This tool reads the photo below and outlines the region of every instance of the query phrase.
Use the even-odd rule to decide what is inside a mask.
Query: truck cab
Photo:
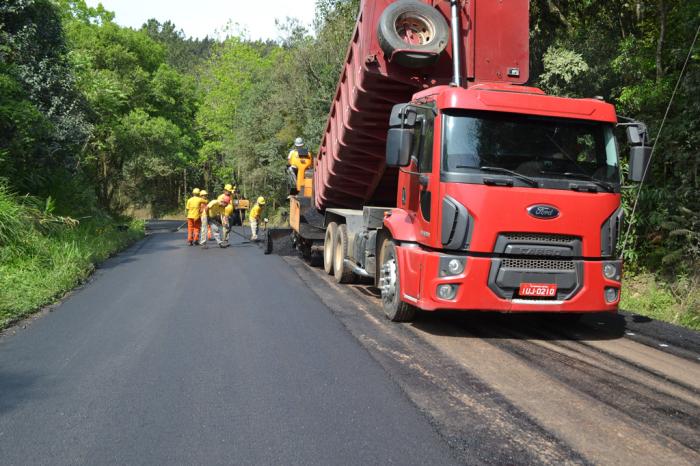
[[[484,84],[467,88],[441,86],[418,93],[410,103],[396,105],[392,111],[387,146],[387,165],[400,167],[396,204],[383,223],[395,244],[398,268],[394,277],[391,266],[380,268],[382,294],[398,293],[401,300],[425,310],[444,309],[565,312],[615,311],[619,300],[621,262],[615,258],[615,247],[622,220],[618,151],[613,132],[617,119],[613,106],[595,99],[572,99],[552,97],[535,88],[509,85]],[[400,290],[388,290],[397,284]]]

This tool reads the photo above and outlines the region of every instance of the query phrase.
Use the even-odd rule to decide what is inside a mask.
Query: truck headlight
[[[621,279],[621,261],[610,261],[603,263],[603,274],[605,278],[618,281]]]
[[[464,269],[464,267],[463,262],[457,259],[451,259],[448,263],[448,270],[451,274],[456,275],[461,274]]]
[[[437,287],[437,294],[440,299],[447,300],[451,300],[455,298],[458,290],[458,285],[454,284],[442,284]]]
[[[465,269],[466,262],[466,258],[462,257],[457,257],[443,256],[440,260],[440,276],[442,277],[459,275],[463,273]]]

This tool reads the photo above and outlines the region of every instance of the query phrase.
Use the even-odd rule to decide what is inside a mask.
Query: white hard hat
[[[304,141],[301,137],[297,137],[294,142],[294,145],[298,147],[302,147],[304,145]]]

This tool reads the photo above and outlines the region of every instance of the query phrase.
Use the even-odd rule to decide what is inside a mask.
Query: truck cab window
[[[558,180],[574,178],[586,178],[619,186],[619,175],[618,158],[610,125],[595,122],[514,114],[499,114],[492,112],[455,112],[445,115],[443,120],[444,132],[442,152],[442,171],[452,173],[479,173],[482,167],[488,167],[489,172],[493,174],[493,168],[508,170],[546,183],[550,180]]]
[[[433,143],[434,129],[434,116],[433,111],[421,109],[419,113],[418,121],[413,138],[413,157],[416,159],[418,171],[422,173],[428,173],[432,172]]]

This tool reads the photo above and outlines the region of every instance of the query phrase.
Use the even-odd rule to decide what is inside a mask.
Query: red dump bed
[[[411,100],[414,93],[433,86],[450,83],[452,76],[452,46],[450,42],[435,65],[420,69],[407,68],[388,61],[379,45],[376,31],[380,15],[392,0],[363,0],[357,21],[319,151],[314,176],[314,195],[317,208],[322,210],[329,207],[360,208],[364,205],[395,205],[397,174],[396,169],[385,169],[385,146],[389,115],[393,105]],[[465,84],[489,81],[522,84],[528,79],[528,21],[522,21],[529,13],[529,0],[469,0],[461,2],[462,74],[466,77]],[[425,4],[434,4],[449,23],[449,1],[425,0]],[[514,67],[520,69],[520,77],[509,77],[507,69]]]

